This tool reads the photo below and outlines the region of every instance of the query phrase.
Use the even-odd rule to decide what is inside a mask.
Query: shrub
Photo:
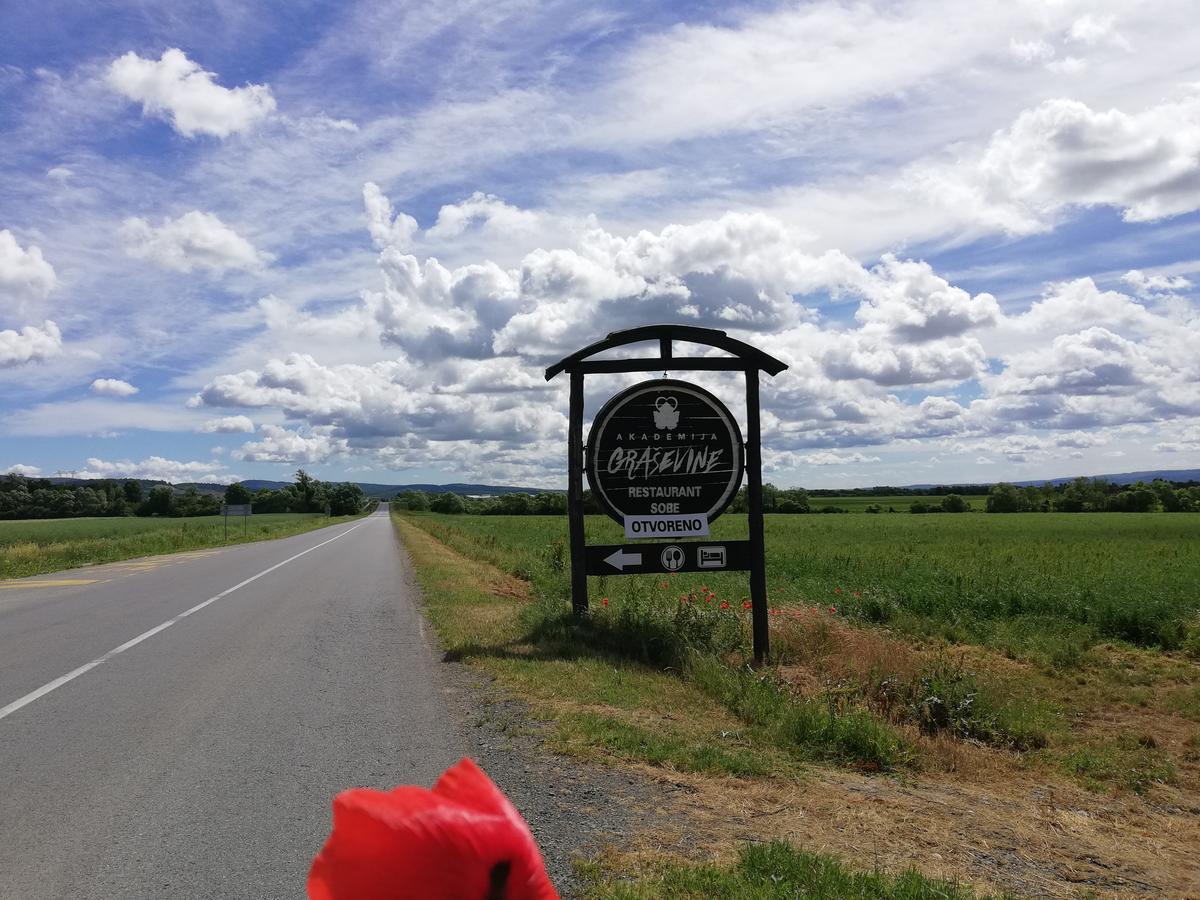
[[[952,493],[946,495],[941,502],[941,511],[949,513],[959,513],[968,512],[972,509],[970,503],[960,495]]]
[[[987,689],[974,674],[942,661],[923,672],[910,690],[909,707],[921,731],[929,735],[947,733],[957,737],[1006,746],[1019,750],[1044,748],[1049,742],[1049,733],[1055,726],[1055,712],[1050,705],[1027,698],[1000,698],[994,689]]]
[[[1012,484],[1000,483],[992,487],[986,501],[986,511],[990,513],[1008,513],[1025,511],[1029,509],[1029,504],[1024,494]]]
[[[806,758],[839,761],[871,770],[886,770],[908,763],[912,752],[902,736],[867,710],[853,705],[832,692],[819,699],[798,698],[771,674],[756,672],[748,668],[732,668],[711,657],[693,654],[688,661],[687,674],[701,690],[716,699],[747,724],[767,729],[777,744]]]
[[[429,508],[435,512],[451,514],[463,514],[466,510],[466,505],[462,497],[454,493],[447,492],[436,495],[430,503]]]
[[[1180,648],[1189,655],[1200,660],[1200,616],[1195,616],[1186,626],[1186,631],[1180,643]]]

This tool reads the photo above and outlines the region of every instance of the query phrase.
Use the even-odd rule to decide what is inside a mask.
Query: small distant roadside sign
[[[244,534],[248,533],[248,520],[252,513],[252,504],[222,504],[221,511],[224,522],[224,536],[227,541],[228,537],[228,518],[231,516],[239,516],[243,517],[244,527]]]

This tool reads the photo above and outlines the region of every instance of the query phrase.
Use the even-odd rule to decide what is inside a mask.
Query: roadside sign
[[[673,379],[658,379],[638,384],[612,397],[596,416],[587,444],[587,477],[597,501],[605,512],[624,526],[626,539],[707,536],[709,523],[718,517],[735,496],[742,480],[744,464],[742,437],[735,418],[718,398],[696,385]]]
[[[750,569],[752,565],[751,546],[749,540],[716,542],[642,543],[628,546],[618,545],[594,545],[586,547],[587,575],[668,574],[679,572],[737,571]]]
[[[589,612],[587,576],[688,571],[748,570],[754,657],[758,664],[769,658],[769,625],[766,580],[759,383],[761,373],[773,377],[788,368],[785,363],[722,331],[682,324],[657,324],[617,331],[571,354],[545,369],[547,382],[564,372],[570,376],[567,440],[568,517],[572,608],[577,616]],[[733,500],[745,475],[749,541],[705,541],[589,547],[585,537],[584,470],[600,509],[623,525],[627,540],[708,537],[708,526]],[[721,401],[697,385],[667,378],[669,371],[741,372],[745,377],[745,444],[736,421]],[[663,371],[663,379],[640,383],[610,398],[594,419],[586,446],[584,440],[584,376]],[[720,351],[724,355],[675,356],[675,343],[701,345]],[[657,343],[658,356],[603,355],[645,343]]]
[[[224,527],[224,538],[228,541],[228,518],[231,516],[239,516],[243,517],[244,527],[244,535],[248,533],[248,522],[249,518],[252,514],[252,504],[222,504],[221,513],[223,517]]]

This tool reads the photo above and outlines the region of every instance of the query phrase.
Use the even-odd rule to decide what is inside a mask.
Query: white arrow
[[[642,562],[642,553],[627,553],[621,548],[604,559],[604,561],[619,571],[622,571],[626,565],[633,566],[639,566]]]

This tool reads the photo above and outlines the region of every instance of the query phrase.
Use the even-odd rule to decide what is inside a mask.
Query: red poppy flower
[[[853,596],[857,598],[861,598],[862,595],[860,591],[855,591],[854,593],[853,591]]]
[[[606,597],[601,599],[602,606],[608,607],[609,603],[609,599]]]
[[[835,595],[836,594],[841,594],[842,592],[841,588],[837,586],[834,590]]]
[[[504,897],[513,900],[557,900],[558,895],[546,875],[541,855],[525,821],[503,794],[472,761],[464,759],[444,773],[432,789],[404,785],[389,792],[360,788],[343,791],[333,801],[333,830],[310,868],[307,886],[309,900],[398,900],[415,896],[437,900],[477,900],[488,897]]]
[[[835,606],[830,606],[829,609],[830,613],[836,614],[837,610]]]
[[[729,603],[726,601],[722,601],[720,604],[720,608],[723,609],[729,609],[730,607]]]
[[[751,609],[753,604],[749,601],[743,601],[743,607],[746,609]]]

